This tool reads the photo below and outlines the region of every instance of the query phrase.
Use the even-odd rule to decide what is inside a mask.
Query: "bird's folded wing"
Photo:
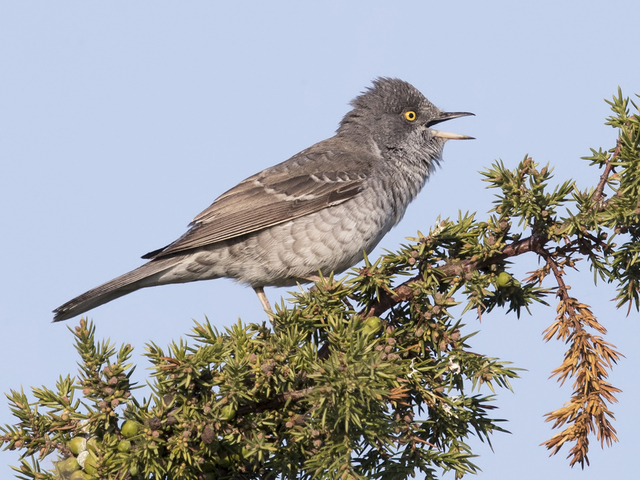
[[[340,159],[341,153],[326,152],[316,154],[304,152],[291,160],[304,162],[304,168],[295,168],[302,166],[287,162],[270,168],[245,180],[215,200],[213,204],[196,217],[191,224],[191,228],[180,238],[166,247],[146,254],[143,258],[158,258],[212,244],[261,230],[341,203],[355,196],[362,188],[368,170],[363,163],[368,160],[360,157],[360,161],[351,163],[355,168],[350,171],[345,169],[337,170],[344,166]],[[333,166],[333,171],[326,167]]]

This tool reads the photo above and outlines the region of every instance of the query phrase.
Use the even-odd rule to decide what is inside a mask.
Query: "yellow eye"
[[[404,113],[404,118],[409,121],[412,122],[416,120],[417,119],[417,115],[414,110],[409,110],[405,112]]]

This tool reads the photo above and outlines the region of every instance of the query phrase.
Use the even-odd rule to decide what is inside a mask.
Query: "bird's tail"
[[[180,262],[181,257],[168,257],[149,262],[136,269],[114,279],[86,292],[79,296],[67,302],[53,311],[54,315],[54,322],[63,321],[81,314],[96,307],[144,287],[166,283],[158,280],[160,276]]]

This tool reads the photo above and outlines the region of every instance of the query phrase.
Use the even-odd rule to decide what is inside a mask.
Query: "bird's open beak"
[[[463,116],[467,116],[474,115],[473,113],[465,112],[442,112],[438,117],[432,120],[427,123],[427,127],[431,128],[430,127],[439,123]],[[432,134],[437,137],[442,138],[446,140],[451,139],[474,139],[474,137],[464,135],[431,129]]]

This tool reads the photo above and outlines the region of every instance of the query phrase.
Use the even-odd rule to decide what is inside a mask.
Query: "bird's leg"
[[[265,294],[264,291],[263,287],[253,287],[255,292],[257,295],[265,311],[269,314],[270,318],[273,316],[273,311]]]

